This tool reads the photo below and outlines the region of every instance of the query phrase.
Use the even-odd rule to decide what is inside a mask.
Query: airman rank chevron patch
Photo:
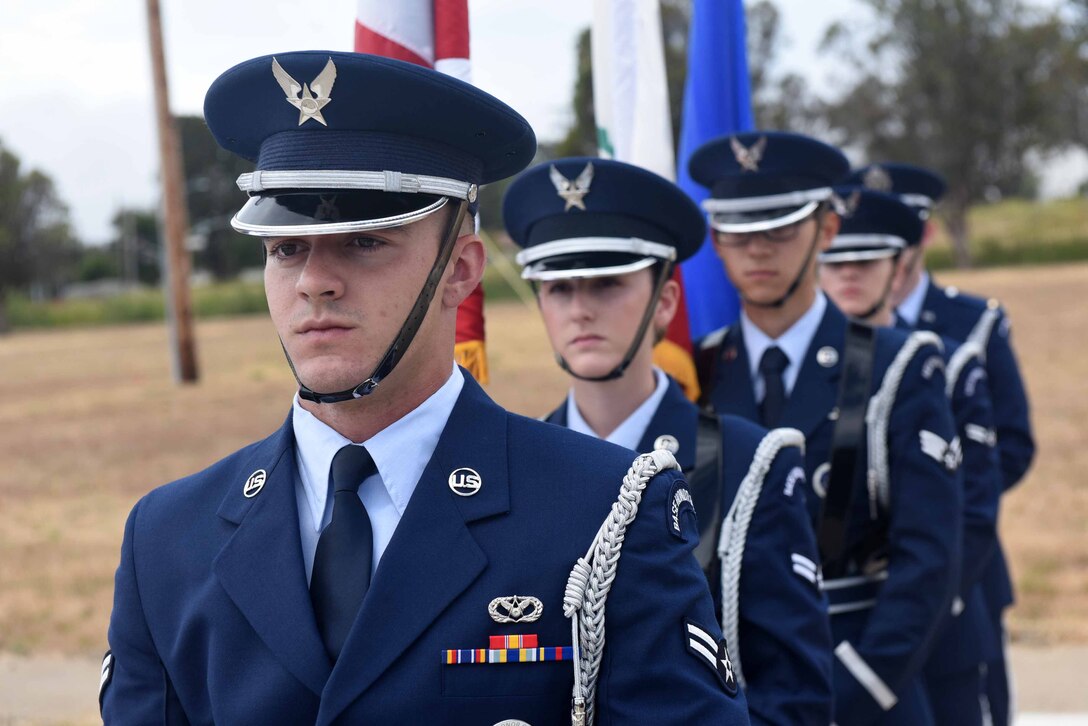
[[[442,662],[446,665],[479,664],[507,664],[572,660],[574,650],[570,645],[560,647],[515,648],[505,649],[471,649],[445,650],[442,655]]]

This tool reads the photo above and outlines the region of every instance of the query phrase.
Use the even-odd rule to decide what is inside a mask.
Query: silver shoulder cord
[[[982,314],[974,327],[968,336],[967,342],[978,344],[982,351],[982,363],[986,364],[986,356],[987,348],[994,326],[999,318],[1000,312],[997,307],[988,307]]]
[[[885,372],[880,388],[870,400],[866,415],[869,460],[867,476],[871,508],[874,519],[877,503],[886,509],[890,506],[890,487],[888,445],[888,432],[892,410],[896,401],[900,385],[908,367],[917,352],[925,345],[932,345],[943,353],[944,349],[943,343],[935,333],[927,331],[913,331]]]
[[[743,687],[745,683],[740,656],[738,627],[739,615],[739,583],[748,530],[767,475],[778,453],[785,447],[796,446],[804,453],[805,437],[800,430],[789,428],[777,428],[767,433],[758,446],[747,474],[739,486],[730,508],[724,518],[717,547],[721,570],[722,633],[730,649],[732,664],[739,684]]]
[[[660,450],[636,457],[624,478],[619,496],[598,531],[585,556],[578,559],[569,576],[564,596],[564,617],[571,618],[574,674],[571,726],[583,726],[594,723],[596,686],[605,642],[605,607],[608,594],[615,577],[627,528],[635,520],[644,490],[650,480],[660,472],[680,468],[672,454],[666,451]]]

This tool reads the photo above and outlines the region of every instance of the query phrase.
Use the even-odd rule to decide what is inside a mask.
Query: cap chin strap
[[[469,204],[462,200],[459,204],[452,222],[445,235],[429,274],[406,319],[395,338],[369,377],[355,387],[332,393],[318,393],[306,386],[300,379],[293,362],[284,347],[285,356],[299,386],[298,396],[302,399],[319,403],[335,403],[361,398],[371,394],[392,371],[406,352],[424,319],[442,275],[449,261]]]
[[[671,277],[674,263],[670,261],[663,261],[651,298],[642,318],[633,340],[621,362],[608,373],[602,376],[584,376],[575,372],[561,355],[556,354],[557,363],[569,375],[579,380],[595,382],[614,380],[623,376],[627,368],[637,353],[653,316],[656,306],[665,284]]]
[[[772,302],[766,303],[753,301],[742,295],[741,298],[745,305],[750,305],[754,307],[769,308],[781,308],[791,296],[796,292],[809,269],[810,263],[816,251],[818,241],[821,230],[820,224],[818,222],[814,236],[800,270],[787,290],[782,296]]]

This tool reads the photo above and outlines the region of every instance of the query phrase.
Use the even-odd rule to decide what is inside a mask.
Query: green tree
[[[239,175],[253,170],[254,165],[219,147],[201,117],[183,116],[176,119],[180,137],[187,190],[187,202],[191,236],[200,242],[195,254],[195,266],[206,269],[219,279],[231,278],[246,267],[260,266],[263,262],[261,247],[255,238],[237,233],[230,227],[230,220],[246,200],[246,195],[237,188],[236,181]]]
[[[135,281],[148,285],[158,285],[160,281],[162,256],[159,225],[157,216],[153,211],[123,208],[116,212],[111,222],[115,234],[109,246],[110,250],[117,262],[115,276],[121,277],[130,282]]]
[[[971,204],[996,196],[1012,194],[1034,186],[1024,160],[1027,152],[1085,143],[1088,108],[1085,93],[1088,70],[1086,4],[1083,0],[1045,9],[1018,0],[865,0],[876,20],[867,33],[840,22],[830,29],[823,45],[859,70],[856,79],[841,97],[826,105],[826,120],[844,141],[863,149],[870,159],[908,161],[936,169],[948,178],[949,188],[942,212],[953,240],[957,265],[969,266],[967,212]]]
[[[52,179],[35,169],[23,174],[19,158],[0,143],[0,334],[10,329],[5,310],[6,299],[10,293],[32,291],[53,295],[74,273],[78,256],[78,245],[70,231],[67,207],[58,198]]]

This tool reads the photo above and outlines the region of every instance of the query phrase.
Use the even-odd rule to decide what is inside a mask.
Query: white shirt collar
[[[654,414],[657,410],[668,389],[669,383],[668,377],[661,369],[654,367],[656,386],[652,394],[606,437],[607,441],[637,452],[640,443]],[[573,388],[568,395],[567,404],[567,424],[570,429],[580,433],[599,438],[582,416],[575,401]]]
[[[398,516],[402,515],[420,478],[434,451],[464,384],[463,373],[454,365],[451,375],[444,384],[419,406],[363,443],[374,460],[382,484],[392,502]],[[308,513],[315,532],[320,532],[326,517],[329,471],[333,457],[339,449],[352,442],[302,408],[296,395],[293,407],[292,423],[295,436],[298,468],[309,512],[300,512],[300,519],[305,520]]]
[[[762,400],[764,393],[763,379],[759,372],[759,363],[765,351],[772,346],[778,346],[790,361],[783,373],[783,382],[787,395],[791,393],[805,356],[827,308],[827,301],[823,291],[817,291],[813,304],[792,326],[776,339],[771,338],[754,324],[742,310],[740,317],[742,332],[748,358],[751,377],[757,402]]]
[[[928,288],[930,284],[930,276],[924,270],[918,282],[914,288],[897,308],[896,314],[911,327],[916,327],[918,323]]]

